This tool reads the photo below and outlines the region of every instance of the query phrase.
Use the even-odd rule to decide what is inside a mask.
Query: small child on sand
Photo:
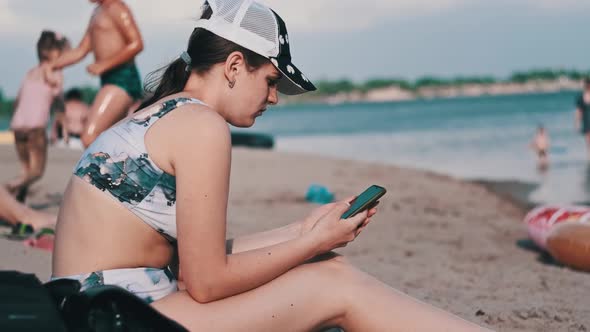
[[[11,122],[10,127],[14,134],[17,153],[22,166],[22,174],[6,185],[7,189],[16,196],[18,200],[24,201],[28,187],[42,176],[45,168],[47,149],[47,137],[46,130],[49,120],[50,107],[56,99],[59,105],[63,105],[62,87],[63,77],[61,71],[49,71],[56,83],[52,86],[46,82],[45,76],[50,63],[59,57],[62,52],[69,46],[67,39],[52,31],[44,30],[37,43],[38,64],[27,72],[20,87],[15,103],[15,110]]]
[[[539,168],[546,168],[548,165],[548,153],[550,142],[549,136],[546,130],[543,125],[539,125],[537,131],[530,144],[531,148],[537,153],[538,159],[538,164]]]

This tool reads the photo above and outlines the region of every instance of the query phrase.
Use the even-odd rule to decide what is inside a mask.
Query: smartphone
[[[372,207],[377,203],[378,199],[382,197],[386,193],[386,189],[380,186],[376,185],[372,185],[359,195],[352,201],[349,209],[343,214],[341,218],[344,219],[352,217],[360,212]]]

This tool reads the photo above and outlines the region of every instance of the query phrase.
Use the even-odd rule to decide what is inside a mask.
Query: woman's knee
[[[351,282],[351,278],[355,278],[356,270],[344,256],[333,252],[330,252],[316,257],[299,267],[309,272],[317,278],[322,278],[332,284],[348,283]]]

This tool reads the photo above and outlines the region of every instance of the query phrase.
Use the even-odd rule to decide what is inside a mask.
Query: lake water
[[[358,103],[338,105],[290,105],[271,108],[258,121],[252,130],[274,135],[276,150],[292,151],[392,164],[434,171],[466,179],[515,180],[539,184],[538,188],[531,194],[530,199],[536,202],[568,203],[590,201],[590,168],[583,138],[574,128],[574,92],[539,94],[376,103]],[[537,170],[535,155],[528,146],[538,124],[543,124],[551,136],[550,167],[545,173]],[[0,130],[8,128],[8,119],[0,118]]]
[[[393,164],[434,171],[466,179],[515,180],[539,184],[538,188],[531,194],[530,199],[535,202],[570,203],[590,200],[590,167],[583,138],[574,128],[574,92],[539,94],[379,103],[360,103],[341,105],[291,105],[273,108],[257,121],[254,130],[275,135],[277,150],[293,151]],[[551,138],[550,167],[544,173],[536,168],[536,157],[529,144],[539,124],[544,124]]]

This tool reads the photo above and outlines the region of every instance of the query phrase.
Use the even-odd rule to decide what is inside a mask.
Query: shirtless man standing
[[[81,133],[82,142],[86,148],[103,131],[125,116],[127,111],[134,101],[140,99],[142,92],[140,76],[134,61],[135,56],[143,50],[143,42],[137,26],[127,5],[122,0],[89,0],[98,4],[91,18],[87,30],[78,47],[66,52],[53,63],[53,69],[60,69],[79,62],[90,52],[94,52],[95,62],[87,67],[87,71],[92,75],[100,76],[101,88],[94,101],[84,129]]]

